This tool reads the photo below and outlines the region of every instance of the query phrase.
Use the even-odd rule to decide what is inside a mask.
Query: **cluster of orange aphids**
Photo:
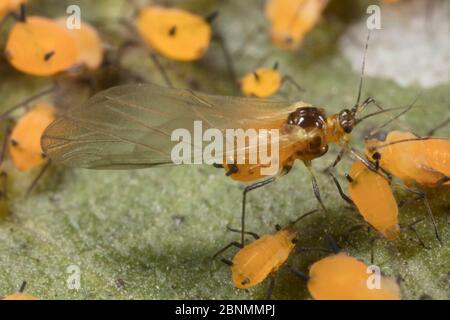
[[[289,267],[294,273],[305,281],[308,291],[313,298],[319,300],[400,300],[400,288],[398,283],[393,279],[383,276],[379,280],[379,287],[375,289],[370,287],[370,278],[372,274],[365,263],[338,250],[314,249],[321,251],[331,252],[332,254],[313,263],[310,267],[308,275],[291,266]],[[270,282],[267,297],[271,296],[275,281],[274,274],[287,263],[289,257],[293,252],[299,239],[299,233],[293,224],[316,211],[311,211],[284,227],[277,227],[277,233],[260,236],[252,232],[246,232],[253,236],[256,240],[244,246],[237,242],[233,242],[218,252],[215,257],[234,245],[240,249],[232,260],[222,259],[223,262],[230,266],[233,284],[236,288],[243,289],[254,287],[269,278]],[[239,230],[229,229],[238,232]]]
[[[27,1],[2,1],[2,5],[0,19],[5,19],[8,13],[16,20],[9,30],[4,50],[6,59],[14,69],[31,76],[50,77],[56,83],[53,88],[47,89],[6,111],[0,117],[2,121],[12,118],[15,123],[12,127],[7,124],[3,152],[9,151],[14,166],[21,171],[26,171],[42,166],[42,170],[36,179],[40,178],[49,163],[41,148],[40,141],[45,128],[54,120],[57,112],[55,103],[50,99],[37,99],[55,91],[59,75],[66,74],[72,77],[81,75],[88,71],[96,70],[102,65],[104,52],[102,41],[96,29],[87,22],[81,21],[79,28],[69,29],[65,18],[53,19],[41,16],[28,16],[25,11],[25,5]],[[25,107],[28,109],[17,116],[15,111]],[[30,188],[34,186],[37,181],[35,179]],[[7,176],[4,170],[1,177]]]
[[[295,160],[302,161],[311,170],[311,161],[325,154],[330,144],[346,145],[354,128],[361,120],[360,114],[372,101],[368,99],[360,104],[359,96],[355,108],[327,115],[325,110],[300,101],[295,104],[262,100],[208,95],[185,90],[170,89],[151,85],[138,85],[113,88],[94,97],[85,105],[74,109],[45,129],[55,119],[56,107],[48,101],[38,102],[17,121],[8,138],[8,147],[12,160],[18,169],[27,170],[54,161],[77,167],[100,168],[140,168],[169,164],[171,143],[168,138],[172,130],[193,120],[203,120],[213,128],[223,130],[243,124],[244,128],[280,128],[283,140],[280,176],[289,173]],[[448,186],[448,140],[409,138],[414,145],[403,143],[398,151],[395,144],[400,138],[393,135],[384,142],[368,140],[366,162],[356,161],[348,174],[350,199],[367,222],[386,238],[392,241],[399,236],[398,206],[391,189],[390,175],[398,176],[408,186],[413,182],[429,186]],[[14,12],[17,20],[10,30],[5,50],[7,60],[15,69],[33,76],[55,76],[63,74],[74,76],[101,68],[104,56],[101,37],[96,29],[86,22],[82,22],[81,29],[69,29],[64,18],[54,20],[43,17],[24,15],[23,1],[10,1],[4,12]],[[214,37],[214,29],[211,24],[214,15],[205,17],[181,9],[151,5],[139,9],[134,22],[135,31],[153,53],[174,61],[191,62],[203,59]],[[392,279],[381,277],[382,290],[372,291],[367,288],[367,265],[357,259],[342,253],[335,253],[311,265],[309,275],[304,277],[312,297],[316,299],[399,299],[399,287]],[[271,235],[264,235],[248,245],[234,243],[241,249],[230,263],[233,283],[238,288],[248,288],[259,284],[285,264],[294,249],[298,231],[290,224]],[[328,0],[267,0],[266,14],[271,24],[270,33],[273,44],[283,48],[295,49],[301,45],[304,38],[318,22],[327,4]],[[302,90],[291,78],[282,75],[276,63],[273,68],[259,68],[240,79],[241,91],[246,96],[260,98],[269,97],[277,93],[284,82],[290,81]],[[260,163],[253,167],[233,163],[223,165],[227,175],[236,180],[255,182],[244,191],[241,235],[249,233],[244,231],[245,197],[247,192],[276,180],[274,176],[262,183],[256,181],[262,178]],[[405,154],[422,155],[410,163],[395,157]],[[322,204],[316,181],[311,171],[314,194]]]

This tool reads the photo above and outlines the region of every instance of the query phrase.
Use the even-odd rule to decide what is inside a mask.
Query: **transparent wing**
[[[177,129],[186,129],[194,140],[194,121],[201,121],[203,131],[214,127],[224,133],[226,129],[242,128],[267,129],[279,128],[285,124],[288,115],[299,106],[286,102],[276,102],[257,99],[207,95],[184,89],[172,89],[149,84],[117,86],[99,93],[80,106],[72,109],[49,126],[44,133],[41,141],[44,152],[52,160],[69,166],[100,169],[122,169],[141,168],[173,164],[171,158],[171,150],[180,142],[171,140],[172,132]],[[281,142],[293,143],[293,139],[286,137],[280,137]]]

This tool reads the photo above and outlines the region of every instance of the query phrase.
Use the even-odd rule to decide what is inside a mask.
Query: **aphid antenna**
[[[260,238],[260,237],[257,233],[249,231],[245,231],[244,234],[245,234],[252,236],[255,240],[256,238],[256,240]],[[242,232],[243,231],[238,229],[232,228],[229,226],[227,226],[227,230],[231,232],[239,233],[243,233]]]
[[[398,144],[404,143],[417,141],[436,140],[449,140],[446,138],[434,137],[430,137],[429,136],[425,137],[421,137],[405,139],[394,141],[387,143],[381,144],[377,146],[375,146],[369,147],[369,151],[376,151],[386,147]]]
[[[394,107],[386,109],[382,109],[378,111],[371,113],[360,118],[357,118],[355,124],[356,125],[362,122],[362,121],[372,117],[375,116],[393,111],[399,110],[403,110],[403,113],[400,114],[389,120],[389,123],[381,125],[384,126],[385,126],[408,111],[413,108],[413,106],[409,106],[407,107]]]
[[[57,84],[54,84],[54,85],[28,98],[17,104],[1,114],[0,117],[0,121],[3,121],[10,114],[16,110],[22,107],[27,105],[37,99],[41,97],[51,93],[55,91],[57,87]]]
[[[383,124],[372,130],[369,134],[370,135],[377,133],[377,132],[391,123],[395,121],[408,112],[412,109],[422,95],[422,92],[420,92],[414,100],[401,112],[400,113],[393,117]]]
[[[447,126],[450,122],[450,118],[447,119],[429,131],[427,132],[426,136],[431,136],[435,134],[435,132]]]
[[[358,92],[357,96],[356,103],[352,110],[356,114],[357,111],[360,103],[363,85],[364,79],[365,69],[366,57],[367,55],[371,31],[369,30],[366,40],[366,42],[363,56],[361,72],[360,77]]]
[[[272,296],[274,287],[275,287],[275,279],[274,275],[271,275],[269,279],[269,284],[267,290],[266,296],[266,300],[270,300]]]

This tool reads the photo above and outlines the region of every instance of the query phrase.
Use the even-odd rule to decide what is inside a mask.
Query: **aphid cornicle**
[[[318,211],[314,210],[303,215],[294,221],[282,228],[277,226],[277,232],[274,234],[267,234],[260,237],[254,233],[246,232],[248,234],[252,235],[256,240],[244,246],[234,241],[215,254],[215,257],[232,246],[236,246],[240,249],[231,261],[224,259],[221,260],[231,267],[233,285],[237,288],[243,289],[252,287],[262,282],[281,267],[286,261],[294,248],[297,241],[298,233],[295,224],[304,218]],[[268,289],[273,288],[273,277],[272,282]],[[233,231],[240,231],[231,229]]]
[[[10,13],[18,11],[19,7],[23,4],[27,3],[27,0],[4,0],[0,1],[0,21],[1,21]]]

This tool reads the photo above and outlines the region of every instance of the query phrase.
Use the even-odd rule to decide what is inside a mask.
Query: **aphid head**
[[[357,123],[354,112],[350,110],[346,109],[343,109],[339,114],[339,123],[343,131],[348,134],[352,132],[353,129]]]

